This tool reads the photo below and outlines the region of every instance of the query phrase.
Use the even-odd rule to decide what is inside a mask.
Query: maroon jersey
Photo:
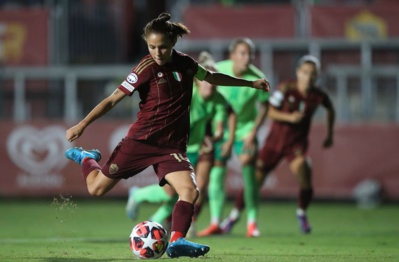
[[[288,146],[302,144],[306,149],[308,142],[308,136],[311,124],[312,117],[319,104],[321,104],[328,108],[332,106],[329,97],[321,89],[314,87],[310,88],[306,97],[303,97],[298,90],[296,86],[296,81],[291,82],[287,82],[280,84],[277,90],[272,95],[269,100],[270,105],[283,112],[290,113],[296,111],[300,111],[304,113],[304,117],[301,122],[295,124],[281,121],[273,121],[267,140],[267,146],[273,148],[277,151],[282,150]]]
[[[139,104],[140,111],[137,115],[137,121],[132,124],[127,135],[129,138],[149,144],[164,148],[176,148],[186,151],[189,135],[189,124],[190,126],[189,114],[193,85],[193,79],[198,69],[198,63],[190,57],[177,51],[173,50],[173,54],[172,62],[159,67],[149,54],[141,60],[119,87],[125,94],[132,95],[137,89],[141,100]]]

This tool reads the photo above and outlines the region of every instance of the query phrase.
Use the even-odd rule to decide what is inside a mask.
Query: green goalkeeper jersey
[[[228,104],[223,96],[217,91],[214,92],[211,97],[206,100],[204,100],[198,91],[198,87],[194,84],[192,99],[190,109],[190,136],[188,145],[187,149],[187,153],[198,153],[201,147],[204,138],[206,133],[206,127],[211,118],[213,122],[223,122],[227,117],[227,110]]]
[[[224,86],[218,86],[218,90],[224,97],[232,107],[237,117],[235,140],[242,140],[248,135],[254,126],[257,113],[257,102],[264,103],[268,101],[269,93],[264,92],[264,91],[251,88]],[[256,66],[250,65],[248,70],[241,78],[251,81],[266,77]],[[217,63],[217,71],[234,77],[233,68],[233,60],[225,60]],[[228,130],[226,130],[225,139],[228,135]]]

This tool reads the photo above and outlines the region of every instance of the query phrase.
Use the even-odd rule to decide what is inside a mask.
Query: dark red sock
[[[191,225],[192,217],[194,213],[194,205],[188,202],[180,200],[175,204],[174,209],[172,214],[172,218],[171,237],[170,242],[174,242],[175,241],[179,238],[181,237],[185,237],[190,226]]]
[[[202,207],[202,203],[200,204],[195,204],[194,207],[193,221],[194,221],[196,220],[198,216],[201,211]]]
[[[242,188],[237,195],[235,201],[235,208],[239,210],[240,211],[241,211],[245,208],[244,197],[244,189]]]
[[[300,189],[298,197],[298,207],[304,210],[306,210],[311,201],[313,197],[313,189],[311,188],[309,189]]]
[[[85,182],[86,182],[87,176],[94,170],[101,170],[101,168],[99,164],[93,159],[89,158],[84,158],[82,162],[82,175]]]

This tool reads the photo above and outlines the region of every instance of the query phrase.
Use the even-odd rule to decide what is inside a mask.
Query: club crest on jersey
[[[158,78],[161,78],[165,75],[161,72],[158,72],[157,75]]]
[[[137,82],[138,81],[138,77],[135,73],[131,73],[127,76],[127,80],[128,82],[133,84]]]
[[[111,174],[115,174],[119,169],[118,165],[113,163],[113,164],[110,165],[109,169],[109,173]]]
[[[181,82],[182,78],[182,76],[180,72],[174,71],[172,73],[175,79],[179,82]]]
[[[288,99],[289,103],[294,103],[295,101],[295,97],[293,96],[289,96]]]

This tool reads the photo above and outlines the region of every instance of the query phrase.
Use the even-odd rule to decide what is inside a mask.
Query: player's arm
[[[268,93],[270,89],[270,83],[264,79],[260,79],[253,81],[246,80],[239,78],[233,77],[222,73],[212,72],[207,70],[200,65],[198,65],[197,72],[195,76],[196,78],[202,81],[204,80],[211,84],[219,86],[244,86],[263,90]]]
[[[326,109],[327,111],[327,134],[326,138],[323,143],[323,147],[328,148],[332,146],[333,144],[333,132],[335,120],[335,111],[333,105],[331,101],[327,95],[325,95],[325,98],[322,104]]]
[[[280,109],[282,106],[284,99],[285,95],[282,91],[278,89],[272,94],[269,100],[269,105],[267,113],[267,117],[273,120],[277,121],[293,123],[297,123],[301,121],[304,116],[305,115],[301,112],[297,111],[290,113],[281,111]]]
[[[222,157],[226,157],[230,155],[233,144],[234,144],[236,127],[237,117],[234,111],[231,106],[229,106],[228,111],[229,114],[228,119],[227,126],[229,133],[229,137],[228,137],[226,142],[224,143],[222,147],[222,151],[221,155]]]
[[[250,133],[247,137],[248,139],[247,144],[248,142],[247,146],[249,146],[249,143],[253,143],[255,139],[257,133],[262,124],[266,117],[268,109],[268,103],[266,102],[262,103],[261,102],[260,108],[256,117],[254,125]]]
[[[86,127],[109,111],[119,102],[127,95],[117,88],[113,93],[98,104],[85,118],[76,125],[72,127],[66,131],[66,139],[71,142],[75,140],[80,137]]]

